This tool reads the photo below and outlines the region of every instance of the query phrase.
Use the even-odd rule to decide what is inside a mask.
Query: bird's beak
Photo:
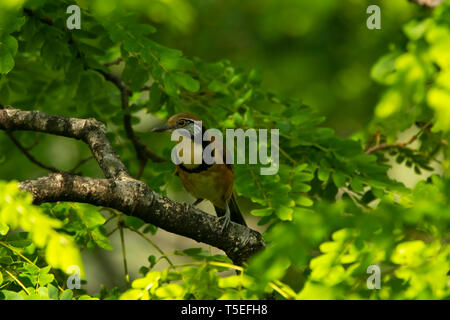
[[[166,132],[172,130],[172,127],[166,123],[166,124],[161,125],[156,127],[152,129],[152,132]]]

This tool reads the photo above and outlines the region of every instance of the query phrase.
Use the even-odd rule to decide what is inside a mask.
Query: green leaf
[[[252,215],[257,216],[269,216],[275,211],[271,208],[265,208],[261,209],[253,209],[251,212]]]
[[[185,290],[183,286],[179,284],[175,283],[171,283],[162,287],[157,288],[155,292],[155,294],[158,298],[163,299],[172,299],[170,300],[177,299],[182,299],[184,298]]]
[[[129,30],[134,36],[139,37],[144,36],[150,34],[152,34],[156,32],[156,28],[148,24],[131,24],[126,26],[128,32]]]
[[[97,208],[89,205],[79,204],[77,204],[77,212],[83,222],[87,227],[91,229],[104,224],[106,220],[104,216],[99,212]]]
[[[149,78],[149,73],[144,67],[140,65],[138,59],[134,57],[132,57],[127,60],[122,75],[123,80],[130,85],[130,89],[136,92],[140,91]]]
[[[69,289],[67,289],[63,291],[61,295],[60,300],[72,300],[73,296],[73,291]]]
[[[364,187],[361,180],[357,177],[353,177],[350,182],[350,185],[352,189],[358,192],[364,192]]]
[[[292,184],[292,191],[297,192],[307,192],[311,190],[311,186],[302,182],[299,180],[295,179]]]
[[[314,177],[315,176],[311,173],[305,172],[297,172],[299,173],[295,173],[294,178],[295,181],[300,182],[311,181]]]
[[[176,97],[178,93],[177,94],[177,89],[176,84],[174,78],[171,73],[166,73],[164,79],[164,87],[166,91],[166,92],[169,96]]]
[[[332,178],[334,183],[338,188],[343,187],[345,186],[346,180],[347,179],[345,175],[342,172],[338,171],[334,171],[332,175]]]
[[[275,210],[276,214],[280,219],[280,220],[287,221],[292,220],[292,217],[293,209],[286,206],[280,206],[276,211]]]
[[[77,92],[77,98],[85,103],[90,100],[96,98],[103,87],[104,79],[99,73],[92,70],[88,70],[83,72],[81,76]]]
[[[7,46],[3,44],[4,45],[0,45],[0,74],[6,74],[10,72],[13,68],[15,63],[14,62],[14,58],[10,50]]]
[[[9,35],[3,38],[1,46],[5,46],[8,51],[9,49],[9,51],[13,57],[17,54],[18,48],[18,43],[15,37]]]
[[[238,108],[248,100],[249,100],[252,95],[253,91],[253,89],[249,89],[241,98],[239,98],[235,101],[233,106],[235,109]]]
[[[303,206],[308,206],[308,207],[313,205],[313,201],[307,197],[302,195],[301,195],[295,199],[295,203],[298,205]]]
[[[184,58],[176,57],[165,55],[161,57],[160,62],[162,66],[166,69],[170,71],[183,70],[188,70],[192,69],[193,65],[192,61],[188,59]]]
[[[20,294],[13,291],[5,290],[0,290],[0,293],[3,294],[4,298],[4,300],[24,300],[24,297]]]
[[[156,234],[156,233],[158,229],[157,227],[151,224],[146,224],[145,228],[141,231],[144,233],[149,233],[149,231],[152,235]]]
[[[241,285],[242,285],[243,280],[242,282],[243,277],[236,275],[232,275],[227,277],[221,278],[219,280],[219,284],[218,282],[219,287],[224,288],[236,288]]]
[[[410,40],[417,40],[421,38],[424,35],[428,28],[430,24],[430,19],[424,19],[426,20],[419,21],[413,20],[404,25],[403,30]]]
[[[182,251],[185,255],[193,256],[198,255],[202,253],[203,253],[203,249],[201,248],[189,248]]]
[[[69,61],[68,56],[69,58],[70,54],[68,47],[61,41],[49,35],[46,39],[41,49],[41,56],[44,61],[50,68],[54,69],[58,69]]]
[[[106,230],[102,227],[98,227],[94,229],[93,229],[91,233],[91,235],[95,243],[99,247],[105,250],[112,250],[113,248],[111,244],[110,243],[109,239],[106,235]]]
[[[200,86],[199,82],[191,77],[191,76],[185,73],[183,73],[177,72],[173,74],[174,81],[179,85],[191,92],[196,92],[199,90]]]
[[[149,112],[154,112],[158,111],[161,107],[161,97],[162,93],[157,82],[155,82],[151,85],[149,95]]]
[[[132,216],[126,216],[125,215],[124,220],[125,225],[135,230],[137,230],[141,228],[145,223],[142,219]]]
[[[41,286],[45,286],[54,280],[54,275],[47,272],[49,272],[51,268],[51,266],[47,266],[39,270],[39,274],[38,277],[39,283]]]
[[[32,243],[32,241],[29,237],[29,233],[27,232],[19,232],[12,235],[8,238],[8,244],[14,247],[19,248],[24,248],[28,246]]]
[[[48,297],[53,300],[58,300],[59,298],[59,292],[58,288],[57,288],[51,284],[48,284],[47,288],[48,290]]]
[[[98,298],[92,297],[88,295],[83,295],[79,297],[78,300],[99,300]]]
[[[329,168],[325,168],[319,167],[318,172],[318,179],[321,181],[328,181],[331,170]]]
[[[5,223],[0,222],[0,235],[4,236],[5,235],[8,233],[9,229],[8,225],[4,224]]]
[[[392,76],[396,70],[395,64],[395,60],[399,54],[394,52],[384,56],[378,60],[372,68],[371,73],[371,77],[376,81],[383,84],[389,84],[393,82]]]
[[[449,106],[450,98],[450,90],[446,90],[439,88],[433,88],[429,90],[427,98],[428,103],[434,111],[435,124],[433,127],[433,131],[437,131],[442,130],[445,132],[450,132],[450,110]],[[447,76],[447,78],[450,78],[450,71]]]
[[[257,69],[252,69],[249,74],[248,78],[250,83],[255,84],[259,84],[262,80],[262,74],[261,70]]]
[[[161,277],[161,272],[157,271],[149,271],[144,278],[140,278],[133,281],[132,284],[132,288],[135,289],[146,289],[155,288],[159,285],[159,281]]]
[[[150,268],[154,268],[153,267],[156,263],[156,257],[154,255],[150,255],[148,258],[148,262],[150,263]]]

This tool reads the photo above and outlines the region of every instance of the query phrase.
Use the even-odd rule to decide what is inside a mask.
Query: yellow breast
[[[190,173],[177,166],[177,170],[180,178],[181,183],[187,191],[193,195],[196,199],[200,198],[210,200],[215,205],[221,208],[225,208],[225,201],[228,201],[232,194],[233,186],[233,172],[224,164],[214,164],[206,170],[196,173]]]

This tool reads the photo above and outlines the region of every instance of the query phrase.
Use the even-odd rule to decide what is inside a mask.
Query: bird
[[[231,221],[242,225],[247,226],[246,222],[236,202],[236,196],[233,189],[234,181],[234,174],[232,164],[226,164],[225,155],[226,147],[218,148],[213,152],[222,152],[222,163],[213,162],[209,164],[205,162],[203,156],[203,151],[209,143],[202,138],[206,128],[201,120],[198,116],[188,113],[179,113],[170,117],[165,124],[152,129],[153,132],[172,132],[178,129],[185,129],[186,135],[191,146],[191,160],[193,160],[195,150],[199,150],[202,152],[201,163],[194,163],[194,161],[189,161],[181,162],[176,165],[177,174],[183,187],[196,199],[193,205],[195,206],[205,200],[209,200],[214,206],[217,215],[223,222],[222,231],[226,229]],[[202,148],[198,148],[200,143]]]

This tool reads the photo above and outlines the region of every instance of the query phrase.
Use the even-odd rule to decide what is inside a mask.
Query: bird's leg
[[[191,206],[187,203],[182,203],[185,215],[186,213],[187,215]]]
[[[231,215],[229,207],[227,201],[225,201],[225,206],[226,210],[224,215],[219,218],[222,222],[223,219],[223,224],[221,230],[222,232],[227,228],[230,223],[231,219]]]
[[[204,199],[200,198],[196,199],[196,200],[192,205],[192,206],[196,206],[201,203]]]

